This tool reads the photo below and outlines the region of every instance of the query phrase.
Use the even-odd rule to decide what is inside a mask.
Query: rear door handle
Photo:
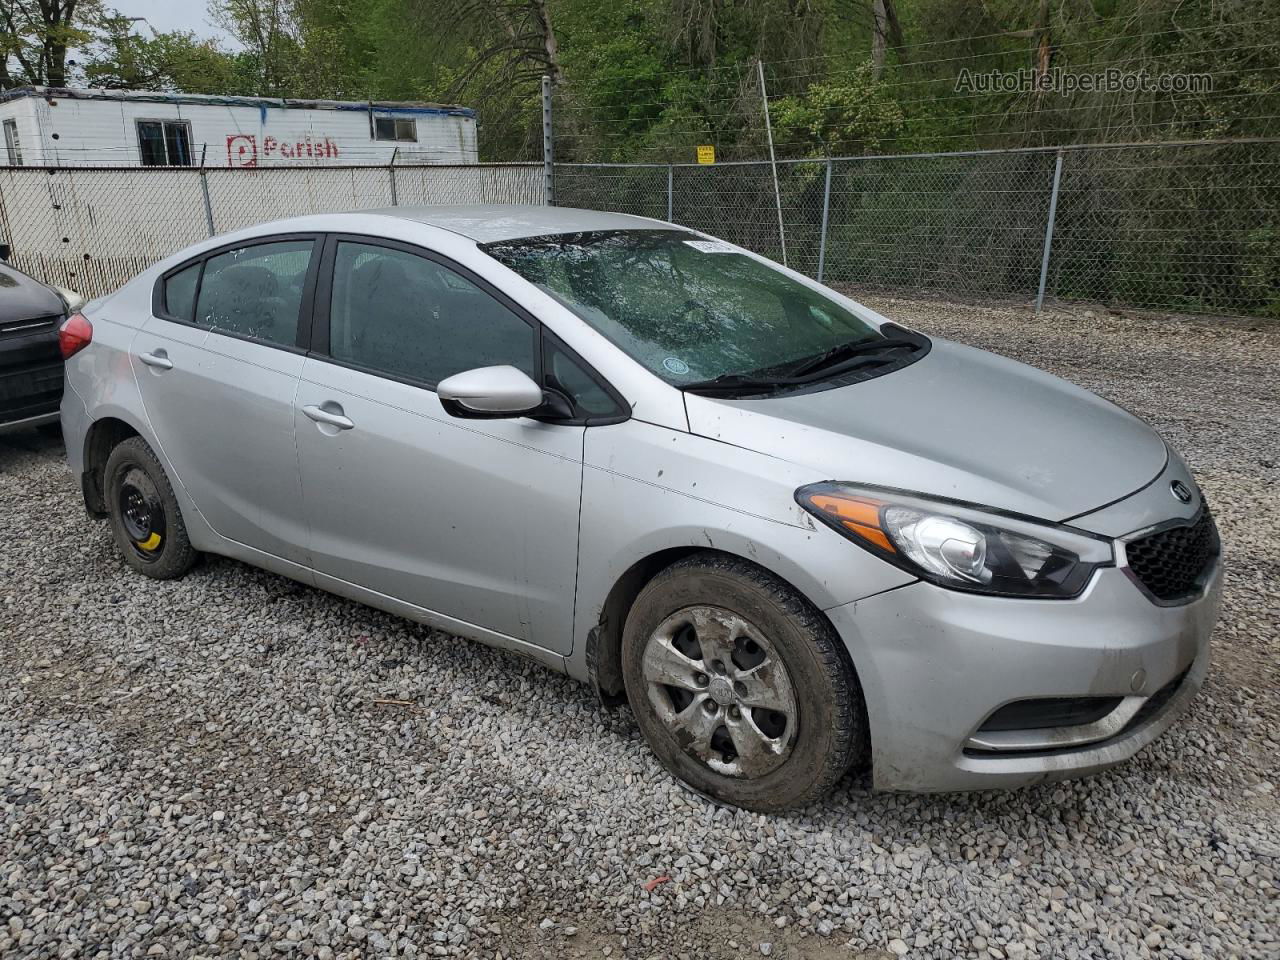
[[[302,408],[305,415],[316,422],[326,424],[342,430],[352,429],[354,425],[353,421],[339,412],[335,413],[315,405],[307,405]],[[340,405],[337,410],[341,411]]]
[[[150,353],[144,353],[140,355],[141,362],[149,366],[159,369],[168,370],[173,368],[173,363],[168,358],[165,349],[158,349]]]

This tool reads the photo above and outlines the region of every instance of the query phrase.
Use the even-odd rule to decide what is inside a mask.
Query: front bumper
[[[1080,597],[1069,601],[1021,600],[962,593],[919,582],[826,611],[854,657],[866,701],[872,748],[873,782],[876,789],[932,792],[1014,787],[1089,774],[1126,760],[1168,728],[1194,698],[1208,671],[1210,634],[1218,616],[1222,574],[1220,557],[1199,599],[1177,607],[1155,606],[1120,568],[1103,568]],[[976,749],[971,739],[994,710],[1025,698],[1122,697],[1125,711],[1104,738],[1083,744],[1005,752]]]
[[[56,328],[51,324],[49,329],[34,334],[19,336],[7,335],[0,340],[0,428],[5,431],[30,428],[57,420],[63,385],[63,362],[59,352]]]

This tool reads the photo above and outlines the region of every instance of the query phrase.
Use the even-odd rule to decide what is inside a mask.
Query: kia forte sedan
[[[69,319],[60,330],[68,386],[61,410],[69,457],[91,515],[106,518],[126,563],[147,577],[181,577],[203,552],[226,555],[414,620],[525,655],[590,684],[603,700],[628,703],[657,759],[691,789],[716,800],[766,812],[812,802],[855,764],[869,765],[877,789],[933,791],[1010,787],[1093,772],[1128,758],[1174,723],[1205,679],[1222,575],[1216,525],[1184,461],[1134,415],[1039,370],[915,331],[745,249],[669,223],[581,209],[506,207],[411,208],[294,218],[211,239],[174,255]]]

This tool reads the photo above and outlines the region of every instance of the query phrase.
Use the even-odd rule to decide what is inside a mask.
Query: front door
[[[175,475],[213,530],[226,538],[300,564],[307,564],[306,532],[293,434],[293,402],[305,356],[298,343],[316,239],[309,236],[273,239],[221,251],[170,273],[162,280],[155,311],[132,341],[132,361],[148,418]]]
[[[316,300],[320,343],[303,367],[295,414],[297,445],[315,571],[461,621],[566,654],[571,648],[584,428],[527,419],[475,420],[455,418],[446,413],[433,389],[438,380],[467,369],[507,363],[538,377],[538,325],[465,272],[416,248],[356,239],[331,240]]]

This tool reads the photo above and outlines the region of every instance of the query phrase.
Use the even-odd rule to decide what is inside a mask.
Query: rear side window
[[[167,316],[188,322],[193,322],[195,313],[195,296],[202,263],[196,263],[171,275],[164,282],[164,311]]]
[[[196,322],[219,332],[229,333],[277,345],[292,346],[297,344],[299,319],[307,274],[315,242],[309,239],[261,243],[217,254],[206,261],[196,308]]]

